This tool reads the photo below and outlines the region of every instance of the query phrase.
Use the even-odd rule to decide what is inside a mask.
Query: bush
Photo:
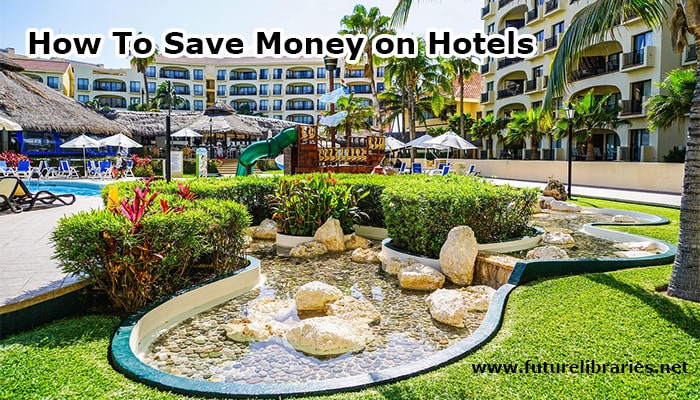
[[[341,185],[350,185],[356,195],[363,193],[367,193],[365,196],[360,198],[357,203],[357,207],[361,215],[361,219],[358,223],[364,225],[381,228],[385,227],[384,211],[382,207],[381,196],[385,187],[395,183],[400,185],[400,182],[411,178],[407,175],[402,177],[382,175],[360,174],[339,174],[335,176]]]
[[[26,160],[30,160],[28,156],[22,154],[11,152],[4,152],[0,154],[0,160],[6,161],[8,167],[13,168],[17,167],[19,161]]]
[[[133,200],[123,198],[118,208],[92,211],[62,218],[51,238],[55,245],[56,257],[61,261],[64,272],[89,276],[98,288],[106,292],[115,307],[131,313],[149,302],[189,285],[193,265],[201,261],[210,262],[216,273],[225,273],[236,269],[241,258],[244,232],[249,223],[249,216],[243,206],[231,201],[212,200],[190,201],[186,187],[181,187],[175,193],[160,196],[148,182],[145,188],[135,186]]]
[[[675,163],[685,163],[685,158],[686,152],[685,148],[674,147],[674,148],[669,150],[668,154],[663,156],[664,162]]]
[[[255,169],[259,170],[260,171],[277,170],[279,169],[274,159],[260,159],[256,161],[255,165]]]
[[[529,230],[528,223],[532,214],[532,208],[539,192],[535,189],[520,190],[507,186],[494,186],[478,178],[460,176],[413,178],[421,184],[390,185],[385,188],[382,195],[382,201],[388,234],[395,246],[410,252],[432,257],[437,257],[449,231],[456,226],[466,225],[471,227],[479,243],[487,243],[508,240],[524,236]]]

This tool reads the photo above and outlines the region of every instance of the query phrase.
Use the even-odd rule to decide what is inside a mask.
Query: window
[[[273,95],[278,95],[282,94],[282,84],[274,84],[273,89]]]
[[[377,92],[379,93],[384,91],[385,89],[385,84],[382,82],[377,82],[376,87],[377,85]]]
[[[193,79],[196,80],[203,80],[203,70],[201,69],[194,69],[193,72]]]
[[[334,74],[334,78],[340,78],[340,69],[339,67],[335,69]]]
[[[564,31],[564,22],[562,21],[552,26],[552,34],[555,36],[563,33]]]
[[[542,105],[542,101],[535,101],[534,103],[533,101],[531,105],[532,109],[536,109],[541,107]]]
[[[47,85],[52,88],[54,89],[58,89],[59,87],[59,81],[58,77],[47,77]]]
[[[317,77],[318,79],[322,79],[326,78],[326,69],[323,67],[318,67],[317,70]]]
[[[222,69],[217,71],[217,80],[226,80],[226,70]]]
[[[141,90],[139,81],[130,81],[130,92],[135,93],[139,93]]]
[[[260,110],[263,111],[268,111],[269,107],[269,100],[260,100]]]
[[[204,103],[203,100],[194,100],[193,104],[194,108],[194,111],[203,111],[204,107]]]
[[[130,100],[130,104],[132,105],[136,105],[140,104],[140,98],[136,97],[131,97]]]
[[[225,96],[226,94],[226,85],[218,85],[217,88],[217,96]]]
[[[326,92],[326,83],[318,83],[317,86],[317,94],[325,94]]]
[[[543,66],[541,65],[532,69],[532,73],[533,79],[543,76]]]
[[[78,95],[78,101],[82,103],[89,101],[89,95]]]
[[[268,95],[269,93],[269,85],[267,84],[261,84],[260,87],[260,95]]]
[[[647,129],[631,129],[630,132],[630,161],[642,161],[642,146],[649,146],[649,141],[650,137],[649,133]]]
[[[494,89],[494,83],[492,80],[491,82],[487,82],[486,87],[486,91],[489,92],[493,91]]]
[[[266,68],[261,68],[260,71],[260,79],[268,79],[268,69]]]
[[[203,90],[203,85],[199,84],[194,84],[193,87],[193,94],[196,95],[203,95],[204,91]]]
[[[85,78],[78,78],[77,82],[78,90],[89,90],[89,80]]]
[[[273,109],[274,111],[278,111],[282,110],[282,100],[274,100],[273,103]]]
[[[335,90],[341,87],[341,83],[334,83],[334,87],[333,90]]]
[[[536,38],[537,42],[541,42],[544,41],[544,32],[543,30],[534,34],[534,35]]]
[[[281,79],[282,77],[282,72],[283,72],[282,68],[275,68],[273,71],[273,79]]]
[[[280,115],[274,115],[273,118],[278,120],[282,120],[282,116]]]
[[[149,66],[147,67],[146,68],[146,76],[149,77],[156,77],[156,67],[154,66]]]
[[[384,77],[385,69],[385,67],[381,66],[377,68],[377,73],[376,71],[377,77]]]
[[[489,23],[487,30],[487,34],[491,34],[495,32],[495,23],[491,23],[490,25]]]
[[[155,93],[156,91],[156,83],[154,82],[148,82],[147,89],[149,94],[150,93]]]
[[[317,110],[325,110],[326,108],[326,103],[319,100],[317,100]]]
[[[654,45],[652,40],[653,36],[651,31],[647,32],[633,36],[633,45],[635,50],[638,51],[643,50],[645,47]]]

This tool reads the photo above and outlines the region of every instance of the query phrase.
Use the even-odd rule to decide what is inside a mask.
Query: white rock
[[[442,272],[449,280],[458,285],[470,285],[473,279],[475,262],[478,251],[478,244],[471,228],[467,226],[459,226],[451,229],[446,240],[441,249],[439,261]]]
[[[462,288],[458,290],[442,289],[437,290],[427,297],[426,301],[432,318],[440,322],[457,327],[464,327],[466,318],[473,312],[482,312],[486,311],[495,290],[487,286],[480,285]]]
[[[262,341],[267,340],[273,336],[284,336],[288,328],[286,325],[264,318],[245,318],[230,320],[224,327],[228,339],[238,342]]]
[[[445,275],[438,271],[430,267],[417,263],[415,263],[401,269],[398,274],[399,286],[406,289],[432,291],[441,288],[445,281]]]
[[[643,251],[657,253],[659,249],[656,242],[650,241],[642,241],[638,242],[630,242],[616,243],[613,247],[623,250]]]
[[[569,257],[567,251],[559,247],[555,246],[541,246],[531,250],[526,253],[526,259],[568,259]]]
[[[277,231],[277,223],[273,220],[268,218],[262,221],[258,227],[251,227],[251,232],[253,237],[259,239],[275,239]]]
[[[295,294],[296,305],[298,310],[325,310],[327,303],[335,301],[342,298],[343,294],[341,290],[333,286],[317,281],[312,281],[300,287]]]
[[[345,235],[345,240],[344,242],[346,250],[352,250],[360,248],[366,249],[372,246],[372,242],[368,239],[358,236],[354,233],[349,235]]]
[[[467,309],[471,312],[485,312],[487,311],[491,300],[496,290],[486,285],[477,285],[475,286],[471,286],[460,289],[463,293],[465,299],[467,303]]]
[[[412,258],[408,258],[404,260],[400,260],[398,257],[393,257],[387,260],[382,260],[382,269],[388,274],[393,275],[397,275],[400,270],[405,267],[416,262]]]
[[[371,302],[364,300],[359,300],[351,296],[344,296],[343,298],[327,304],[326,309],[326,314],[330,316],[336,316],[348,321],[355,321],[362,324],[372,324],[381,320],[381,315]]]
[[[352,261],[360,263],[380,263],[379,256],[379,251],[374,251],[370,249],[356,248],[351,255]]]
[[[345,251],[345,238],[339,220],[330,217],[322,226],[318,228],[314,236],[314,240],[322,243],[327,247],[328,251]]]
[[[569,234],[562,232],[556,231],[548,232],[543,235],[542,240],[543,243],[550,244],[567,247],[572,247],[575,243],[573,237]]]
[[[248,316],[252,318],[261,318],[266,317],[281,321],[286,319],[294,313],[296,304],[293,299],[260,298],[258,298],[247,304],[246,308]]]
[[[326,245],[317,241],[312,241],[299,244],[292,248],[289,253],[290,257],[299,258],[307,258],[314,257],[325,254],[329,251]]]
[[[338,355],[350,352],[358,352],[364,349],[372,339],[371,331],[367,325],[346,321],[336,316],[327,316],[304,319],[287,331],[285,337],[293,348],[304,353],[314,355]]]
[[[575,204],[562,201],[554,200],[548,203],[550,209],[551,208],[553,211],[574,212],[579,212],[583,209],[581,207]]]
[[[628,215],[619,214],[612,217],[612,222],[617,223],[635,223],[638,221],[632,217]]]

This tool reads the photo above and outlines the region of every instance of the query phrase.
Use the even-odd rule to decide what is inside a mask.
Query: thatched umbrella
[[[106,118],[124,126],[136,136],[146,137],[165,136],[165,114],[160,112],[152,112],[120,111],[111,110],[103,114]],[[175,113],[171,115],[171,130],[178,130],[187,127],[190,122],[202,114],[198,112],[188,112],[186,113]]]
[[[0,55],[0,116],[11,120],[21,125],[25,131],[48,132],[52,131],[75,134],[89,133],[94,134],[108,134],[129,133],[126,128],[103,117],[98,113],[81,103],[31,79],[22,74],[23,68],[9,58]]]

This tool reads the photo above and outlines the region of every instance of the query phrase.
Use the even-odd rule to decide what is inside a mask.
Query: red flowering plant
[[[0,154],[0,160],[6,161],[8,167],[12,168],[16,168],[18,166],[18,162],[24,160],[30,160],[28,156],[22,154],[11,152],[4,152]]]
[[[273,212],[272,219],[278,223],[279,231],[284,234],[299,236],[311,236],[330,216],[338,220],[345,233],[352,233],[352,225],[360,220],[362,214],[357,207],[357,202],[370,193],[366,191],[355,194],[351,185],[342,185],[328,172],[327,174],[319,173],[308,176],[304,179],[295,178],[281,180],[279,186],[270,200]]]

